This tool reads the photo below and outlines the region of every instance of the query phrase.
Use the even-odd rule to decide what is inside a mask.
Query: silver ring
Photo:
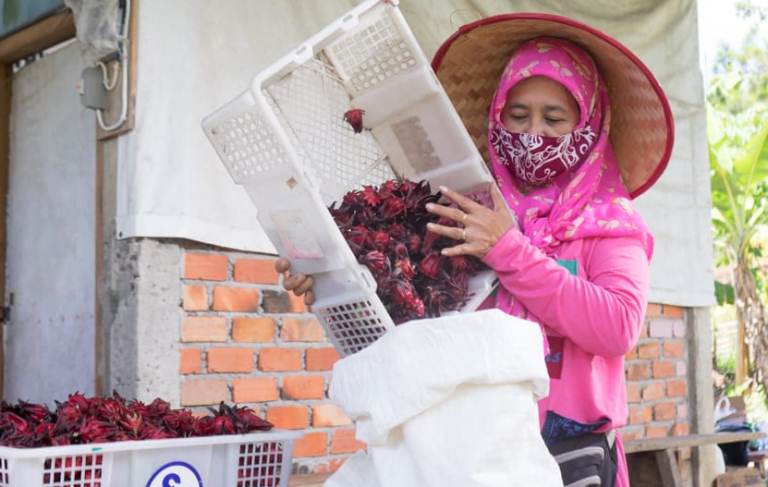
[[[462,240],[466,242],[467,236],[466,228],[463,228],[462,231]]]

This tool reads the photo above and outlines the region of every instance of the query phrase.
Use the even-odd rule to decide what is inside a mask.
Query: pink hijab
[[[593,60],[584,50],[570,42],[555,38],[541,37],[524,42],[517,48],[506,66],[491,104],[489,118],[489,150],[494,174],[502,193],[517,216],[522,231],[534,245],[550,255],[555,253],[560,243],[590,237],[641,236],[649,261],[653,251],[653,239],[640,215],[633,209],[628,192],[622,182],[609,138],[610,122],[610,105],[605,85]],[[580,108],[580,117],[575,129],[584,128],[587,124],[601,128],[598,137],[583,163],[569,172],[557,177],[549,186],[533,187],[524,195],[511,169],[503,164],[493,149],[490,134],[496,124],[501,124],[501,116],[509,91],[519,82],[532,76],[544,76],[560,83],[571,93]]]

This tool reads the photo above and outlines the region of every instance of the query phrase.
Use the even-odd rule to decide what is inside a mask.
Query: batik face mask
[[[541,186],[549,184],[556,177],[578,167],[586,158],[598,136],[590,125],[575,130],[569,133],[556,137],[550,137],[525,133],[514,133],[509,131],[500,124],[496,124],[491,130],[490,142],[500,162],[509,168],[511,173],[519,180],[532,186]]]

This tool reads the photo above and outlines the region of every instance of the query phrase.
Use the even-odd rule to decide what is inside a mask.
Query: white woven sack
[[[361,452],[350,458],[340,470],[326,482],[325,487],[459,487],[562,486],[559,469],[541,439],[536,401],[547,394],[548,384],[540,327],[534,323],[509,316],[497,309],[402,324],[366,349],[341,360],[335,366],[329,395],[357,422],[357,439],[368,443],[368,452]]]

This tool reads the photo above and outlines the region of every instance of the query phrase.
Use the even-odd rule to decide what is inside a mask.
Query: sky
[[[700,43],[700,62],[705,81],[709,78],[720,44],[725,43],[735,47],[739,46],[748,30],[746,27],[747,23],[736,15],[736,8],[737,0],[698,0],[699,39]],[[768,0],[753,0],[754,5],[768,6]],[[768,36],[768,25],[763,25],[763,32]]]

